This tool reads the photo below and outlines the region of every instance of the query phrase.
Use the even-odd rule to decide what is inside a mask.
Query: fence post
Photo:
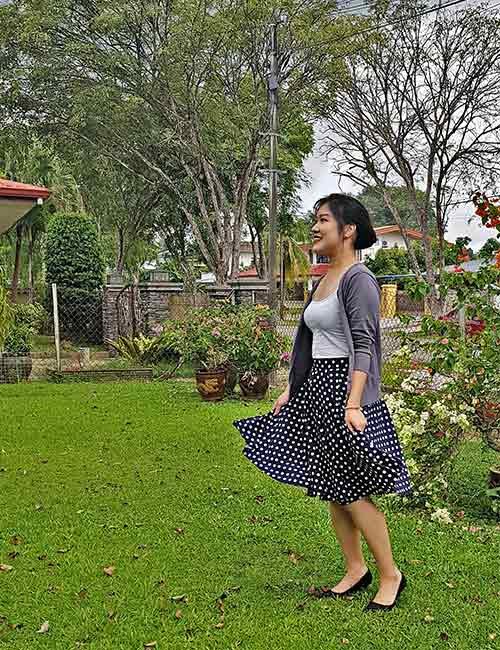
[[[54,332],[56,352],[57,369],[59,373],[61,370],[61,361],[60,342],[59,323],[58,304],[57,287],[56,283],[52,283],[53,314],[54,324]]]

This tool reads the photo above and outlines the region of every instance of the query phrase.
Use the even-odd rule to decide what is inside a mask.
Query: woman
[[[390,493],[407,494],[411,492],[410,478],[389,410],[380,393],[381,350],[379,316],[380,290],[374,275],[364,264],[356,260],[356,251],[372,246],[377,239],[366,208],[354,198],[340,194],[332,194],[317,201],[314,207],[315,222],[312,228],[314,252],[330,257],[329,269],[314,286],[301,314],[291,357],[288,388],[278,397],[270,413],[233,421],[247,443],[242,453],[260,469],[277,480],[307,488],[307,494],[328,501],[332,525],[344,556],[347,574],[336,584],[308,590],[317,597],[346,597],[365,588],[373,581],[362,554],[361,534],[365,539],[377,563],[380,579],[379,590],[364,610],[391,610],[406,585],[406,578],[394,563],[385,517],[372,500],[372,495]]]

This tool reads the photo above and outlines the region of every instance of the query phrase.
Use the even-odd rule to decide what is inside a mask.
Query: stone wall
[[[234,304],[248,304],[267,303],[267,284],[261,281],[251,280],[230,281],[228,287],[219,287],[215,285],[206,285],[198,293],[194,302],[192,296],[184,293],[183,284],[164,280],[156,279],[150,282],[141,283],[138,288],[137,313],[140,317],[140,329],[146,335],[155,335],[158,331],[158,327],[168,318],[182,318],[184,309],[189,305],[204,306],[219,300],[229,300]],[[104,340],[108,339],[115,340],[119,334],[118,323],[118,311],[121,315],[122,323],[122,333],[130,329],[126,324],[129,319],[123,317],[124,311],[130,316],[130,309],[131,289],[124,289],[124,285],[120,277],[111,274],[105,287],[103,301],[103,332]],[[117,310],[117,297],[122,308]]]

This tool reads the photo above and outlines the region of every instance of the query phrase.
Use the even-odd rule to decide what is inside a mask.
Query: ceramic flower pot
[[[239,385],[243,396],[247,399],[264,399],[267,393],[269,386],[269,373],[264,371],[246,371],[239,377]]]
[[[30,354],[21,356],[4,353],[0,357],[0,383],[16,383],[28,380],[32,371],[32,358]]]
[[[195,376],[197,389],[203,399],[207,401],[216,401],[224,399],[226,378],[226,369],[223,368],[218,370],[196,370]]]

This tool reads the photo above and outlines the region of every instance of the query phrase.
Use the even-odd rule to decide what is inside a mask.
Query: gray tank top
[[[335,291],[322,300],[312,300],[304,312],[304,320],[306,324],[313,333],[312,346],[312,358],[345,357],[349,356],[349,349],[347,340],[344,332],[340,315],[340,307],[339,300],[337,295],[338,287]]]

